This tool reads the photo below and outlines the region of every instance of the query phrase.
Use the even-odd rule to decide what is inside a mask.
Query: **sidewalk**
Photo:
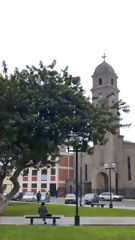
[[[100,226],[106,225],[110,225],[114,226],[117,225],[126,226],[131,225],[135,225],[135,217],[80,217],[80,225],[84,226],[95,225],[102,225]],[[0,219],[0,225],[30,225],[30,220],[25,218],[26,217],[5,217],[1,216]],[[62,215],[61,219],[58,219],[56,223],[57,226],[74,226],[74,217],[63,217]],[[39,225],[44,225],[42,221],[43,220],[37,219],[39,220],[34,219],[34,224]],[[50,225],[52,225],[52,220],[48,219],[47,220],[47,226]]]

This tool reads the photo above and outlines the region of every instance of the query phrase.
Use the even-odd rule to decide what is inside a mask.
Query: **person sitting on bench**
[[[48,224],[46,222],[46,218],[48,211],[46,207],[44,202],[42,202],[40,207],[38,208],[38,212],[40,215],[40,217],[43,217],[44,224]]]

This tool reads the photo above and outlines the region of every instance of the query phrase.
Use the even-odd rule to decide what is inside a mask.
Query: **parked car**
[[[12,200],[16,201],[20,201],[22,199],[23,195],[23,193],[21,192],[17,192],[12,198]]]
[[[37,199],[35,193],[31,192],[27,191],[29,192],[25,192],[22,198],[22,201],[31,202],[35,202]]]
[[[43,202],[41,201],[46,202],[50,202],[50,195],[46,192],[41,192],[41,197],[40,201]]]
[[[94,193],[87,193],[89,194],[85,194],[82,200],[83,204],[91,204],[93,202],[97,202],[98,203],[99,202],[99,198],[98,194]]]
[[[104,192],[99,195],[100,200],[104,200],[109,201],[110,199],[110,192]],[[124,196],[113,194],[115,193],[111,193],[111,197],[112,201],[122,201],[123,197]]]
[[[74,194],[67,194],[65,200],[65,204],[71,204],[69,203],[75,204],[76,202],[76,195]]]

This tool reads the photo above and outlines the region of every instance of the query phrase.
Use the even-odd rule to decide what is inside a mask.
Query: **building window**
[[[47,188],[47,184],[45,183],[41,183],[41,188]]]
[[[37,188],[37,184],[36,183],[32,183],[31,186],[31,188]]]
[[[128,158],[128,180],[131,180],[131,166],[130,155]]]
[[[88,175],[87,170],[87,164],[85,164],[85,181],[89,180],[88,179],[88,176],[87,173]]]
[[[47,175],[47,169],[42,169],[41,175]]]
[[[102,85],[102,78],[99,78],[99,85]]]
[[[116,194],[118,194],[118,189],[119,191],[118,186],[118,175],[117,172],[115,176],[116,184]]]
[[[111,85],[113,85],[114,84],[113,77],[111,80]]]
[[[28,169],[24,169],[26,170],[23,170],[23,176],[28,176],[29,169],[28,171]]]
[[[23,183],[22,187],[25,188],[29,187],[28,186],[28,184],[27,183]]]
[[[70,185],[70,191],[68,192],[72,193],[72,185]]]
[[[32,176],[37,176],[37,170],[32,170]]]
[[[41,174],[41,181],[47,181],[47,169],[42,169]]]
[[[55,169],[53,168],[51,168],[51,175],[55,175]]]

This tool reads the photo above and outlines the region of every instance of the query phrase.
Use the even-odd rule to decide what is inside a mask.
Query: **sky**
[[[126,102],[130,108],[130,113],[122,115],[123,119],[123,123],[131,123],[131,128],[121,129],[121,134],[124,135],[124,140],[135,142],[135,106],[134,102],[135,96],[135,16],[135,0],[11,0],[0,0],[0,29],[1,33],[0,40],[0,64],[4,59],[7,63],[9,73],[13,72],[16,66],[21,70],[27,65],[33,65],[38,66],[41,59],[47,67],[55,58],[57,62],[56,67],[59,72],[67,66],[69,67],[69,74],[81,77],[81,83],[86,92],[86,95],[91,97],[92,78],[91,77],[95,69],[102,61],[102,57],[105,52],[106,56],[106,62],[112,66],[118,76],[118,87],[120,91],[119,98]],[[2,70],[0,65],[0,72]]]

